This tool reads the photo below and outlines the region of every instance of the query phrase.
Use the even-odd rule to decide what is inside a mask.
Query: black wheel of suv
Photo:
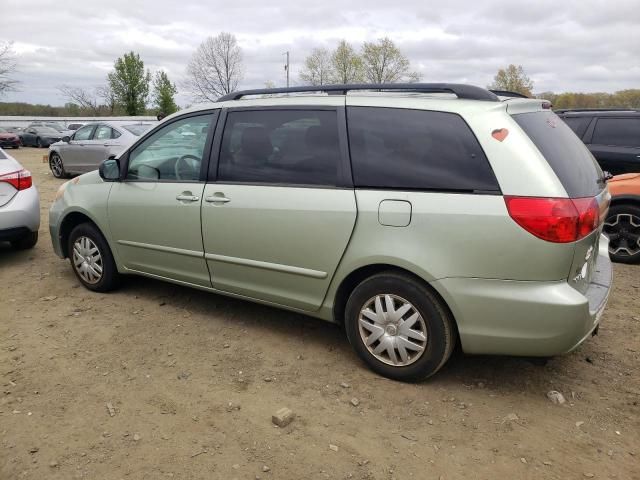
[[[120,278],[110,249],[102,234],[93,224],[84,223],[75,227],[70,233],[67,246],[69,259],[74,272],[82,284],[89,290],[100,292],[109,292],[118,286]]]
[[[38,231],[34,232],[31,232],[27,235],[17,240],[11,242],[12,247],[17,250],[25,250],[33,248],[37,244],[38,238]]]
[[[609,238],[609,251],[610,257],[613,261],[621,263],[640,263],[640,207],[635,205],[625,204],[619,204],[610,208],[604,224],[604,232]]]
[[[59,178],[65,178],[66,174],[62,160],[58,153],[53,152],[50,157],[49,162],[50,169],[54,177]]]
[[[436,373],[448,360],[456,343],[457,335],[452,317],[448,310],[430,289],[418,280],[408,275],[390,271],[377,274],[366,279],[355,288],[348,299],[345,311],[345,325],[348,338],[358,355],[376,372],[388,378],[403,381],[417,381],[422,380]]]

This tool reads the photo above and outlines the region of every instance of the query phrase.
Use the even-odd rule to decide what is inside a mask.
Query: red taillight
[[[24,190],[30,188],[32,185],[32,178],[31,173],[27,170],[22,170],[3,175],[0,175],[0,182],[8,183],[14,186],[18,190]]]
[[[523,197],[504,196],[506,204],[510,216],[522,227],[530,233],[540,238],[551,242],[562,243],[572,242],[585,237],[598,228],[600,221],[600,208],[595,198],[580,198],[576,199],[560,198]]]

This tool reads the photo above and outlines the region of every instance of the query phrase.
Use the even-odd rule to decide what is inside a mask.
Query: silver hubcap
[[[604,230],[609,238],[609,252],[612,254],[624,254],[632,256],[640,252],[640,218],[630,214],[619,214],[607,219],[604,225]]]
[[[75,269],[81,278],[86,282],[90,284],[98,283],[102,277],[103,271],[103,261],[99,250],[97,246],[90,238],[82,236],[77,239],[73,246],[73,264]]]
[[[51,169],[54,174],[54,175],[58,177],[62,175],[62,169],[63,171],[62,162],[58,155],[54,155],[51,159]]]
[[[369,299],[361,310],[358,322],[361,339],[371,354],[377,359],[388,365],[397,366],[407,366],[418,360],[424,352],[427,344],[427,332],[426,323],[416,308],[408,301],[398,296],[389,294],[381,294]]]

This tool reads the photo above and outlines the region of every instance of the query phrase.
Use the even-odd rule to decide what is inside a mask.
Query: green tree
[[[331,56],[328,50],[324,48],[315,48],[305,60],[304,68],[300,73],[300,79],[304,82],[310,85],[324,85],[330,83],[332,80],[333,72]]]
[[[501,90],[505,90],[519,93],[531,97],[534,86],[533,82],[530,79],[525,73],[522,66],[510,64],[506,69],[500,69],[495,76],[493,84],[489,86],[490,89]]]
[[[362,67],[362,60],[353,47],[344,40],[342,40],[331,54],[331,71],[333,75],[332,82],[340,84],[358,83],[363,81],[364,77]]]
[[[367,82],[374,83],[393,83],[406,81],[415,82],[420,80],[420,74],[417,72],[412,72],[409,60],[389,38],[385,37],[375,42],[365,42],[362,49],[362,58],[364,75]]]
[[[151,78],[149,71],[145,72],[144,63],[140,58],[140,56],[132,51],[117,59],[114,64],[114,70],[108,74],[108,82],[117,103],[123,107],[127,115],[135,116],[144,114],[145,112]]]
[[[165,115],[169,115],[177,111],[178,107],[174,98],[177,93],[177,88],[169,79],[165,71],[158,71],[155,76],[153,83],[153,89],[154,105],[159,113],[163,113]]]

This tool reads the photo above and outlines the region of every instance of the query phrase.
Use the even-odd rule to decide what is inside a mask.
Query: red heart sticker
[[[507,137],[509,133],[508,129],[504,128],[500,128],[502,129],[496,129],[492,131],[491,135],[497,140],[501,142]]]

